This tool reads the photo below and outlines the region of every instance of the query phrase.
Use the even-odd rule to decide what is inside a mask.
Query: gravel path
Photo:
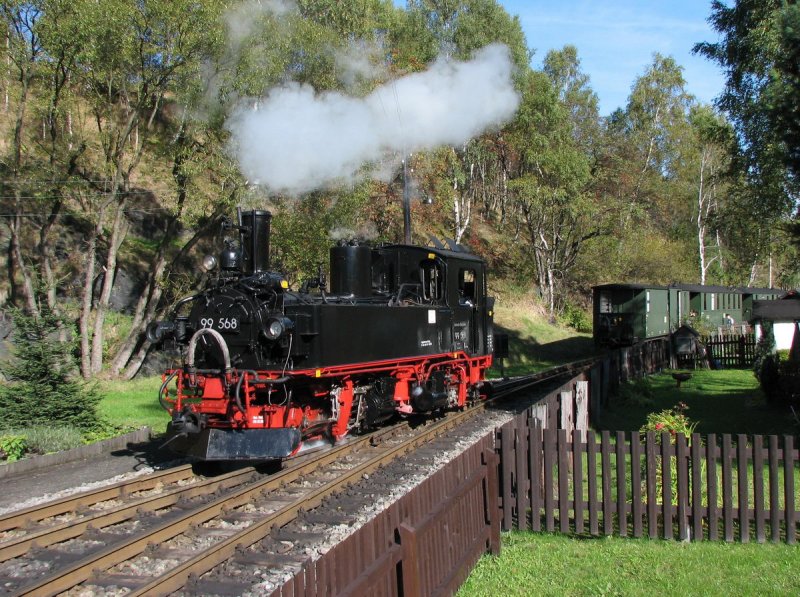
[[[170,454],[157,450],[162,439],[138,445],[136,450],[126,449],[118,450],[92,458],[70,462],[36,470],[6,476],[0,480],[0,515],[9,512],[92,488],[110,484],[132,477],[152,472],[156,468],[163,468],[169,465]]]

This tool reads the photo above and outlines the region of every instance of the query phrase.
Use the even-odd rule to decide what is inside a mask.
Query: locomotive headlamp
[[[284,335],[288,331],[292,329],[294,324],[291,320],[285,317],[271,317],[266,321],[266,326],[263,332],[266,338],[271,341],[275,341]]]
[[[206,255],[203,259],[201,264],[204,270],[210,272],[216,268],[217,264],[217,259],[212,255]]]
[[[158,344],[167,336],[174,333],[176,328],[174,323],[170,321],[154,321],[149,324],[146,329],[146,334],[147,340],[153,344]]]

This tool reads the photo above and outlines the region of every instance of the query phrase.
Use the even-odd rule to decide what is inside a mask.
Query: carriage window
[[[612,313],[612,301],[610,293],[602,292],[599,295],[599,313]]]
[[[438,301],[443,294],[443,278],[440,269],[434,261],[425,261],[420,265],[422,284],[423,298],[430,301]]]

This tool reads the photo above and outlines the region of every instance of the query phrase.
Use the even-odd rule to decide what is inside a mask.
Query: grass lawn
[[[719,371],[697,370],[692,372],[692,377],[678,388],[675,380],[667,372],[622,386],[618,397],[612,397],[610,406],[604,408],[598,422],[598,429],[637,431],[645,424],[647,414],[671,408],[683,401],[688,406],[687,417],[699,423],[695,431],[702,434],[714,433],[747,434],[798,434],[798,427],[788,406],[766,404],[753,371],[728,369]]]
[[[98,383],[98,388],[104,397],[100,403],[98,409],[103,418],[117,425],[135,428],[148,425],[155,434],[164,432],[169,421],[169,415],[159,404],[157,396],[162,381],[160,377],[147,377],[126,381],[102,381]]]
[[[514,595],[743,595],[800,595],[800,576],[796,573],[800,562],[800,547],[781,544],[729,544],[714,542],[688,543],[612,538],[572,538],[554,535],[514,532],[503,536],[500,556],[484,556],[458,593],[459,597]]]

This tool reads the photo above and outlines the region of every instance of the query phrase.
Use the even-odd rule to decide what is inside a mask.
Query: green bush
[[[592,333],[592,322],[590,317],[586,311],[581,307],[568,302],[565,304],[564,309],[561,315],[561,319],[565,325],[574,329],[579,332],[586,333]]]
[[[4,459],[9,462],[13,462],[18,460],[27,452],[28,448],[26,441],[26,438],[20,435],[9,435],[0,435],[0,459]]]
[[[683,435],[687,441],[687,445],[690,445],[691,435],[699,423],[690,420],[686,413],[689,407],[681,401],[675,407],[657,412],[648,414],[646,423],[641,427],[640,431],[643,441],[647,432],[655,432],[656,443],[660,445],[662,440],[661,434],[665,432],[670,433],[670,443],[675,444],[677,435]],[[656,454],[656,472],[655,477],[657,502],[661,503],[663,499],[663,462],[661,454]],[[670,456],[669,465],[672,472],[670,486],[671,503],[677,506],[677,473],[678,467],[677,456]],[[646,474],[647,470],[647,463],[643,461],[641,466],[642,476],[642,490],[645,494],[647,490]]]
[[[0,426],[7,428],[35,425],[62,425],[73,426],[85,432],[96,428],[101,422],[96,409],[101,397],[95,386],[76,377],[76,363],[73,356],[73,347],[71,342],[60,342],[56,336],[64,322],[44,308],[40,316],[27,315],[19,311],[13,312],[13,358],[3,364],[2,371],[10,382],[0,389]]]
[[[71,449],[82,445],[83,439],[81,431],[74,427],[64,426],[33,426],[14,430],[16,434],[24,436],[27,442],[30,452],[38,454],[47,454]]]
[[[681,402],[674,407],[657,412],[648,414],[647,421],[639,431],[643,434],[652,431],[656,432],[658,441],[660,441],[660,433],[667,432],[671,434],[673,438],[671,441],[674,443],[674,438],[677,434],[683,434],[688,441],[697,426],[697,422],[692,422],[686,414],[688,407],[685,403]]]

